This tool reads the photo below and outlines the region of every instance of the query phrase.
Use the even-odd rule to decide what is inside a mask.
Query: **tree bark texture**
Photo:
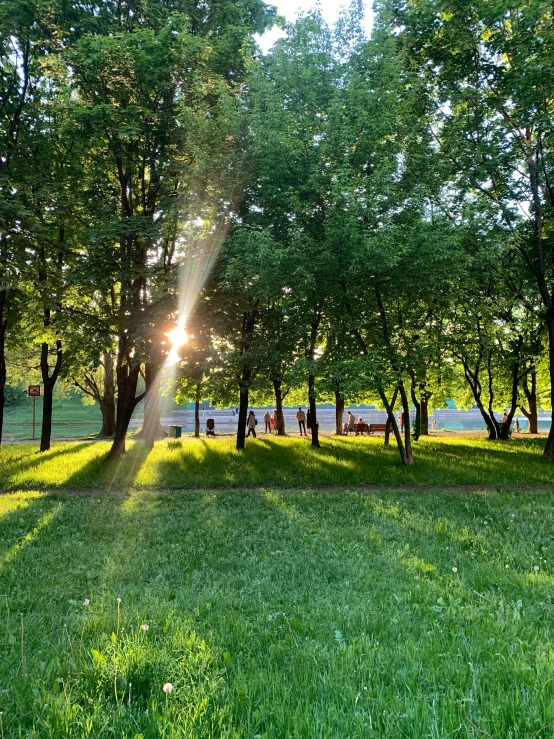
[[[282,381],[273,379],[273,383],[275,399],[276,421],[276,428],[278,436],[285,436],[285,424],[283,412],[283,404]]]
[[[145,386],[144,429],[145,447],[150,450],[153,448],[155,440],[166,438],[167,434],[161,425],[160,420],[160,382],[159,367],[152,362],[146,362],[145,367]]]
[[[63,356],[62,351],[62,344],[61,340],[56,340],[56,359],[53,370],[50,376],[49,357],[49,347],[48,343],[44,342],[41,347],[41,362],[40,362],[43,387],[43,407],[40,452],[49,451],[51,444],[53,391],[61,369]]]
[[[311,422],[311,446],[316,447],[320,447],[318,429],[316,405],[315,392],[315,375],[310,372],[308,379],[308,385],[309,403]]]
[[[250,382],[252,378],[252,369],[249,358],[244,356],[249,352],[252,336],[254,331],[256,315],[256,310],[243,313],[241,349],[241,355],[243,359],[240,378],[239,379],[239,413],[236,443],[236,449],[241,450],[245,448],[245,441]]]
[[[200,412],[199,414],[200,406],[200,402],[199,391],[197,387],[197,391],[195,399],[194,425],[195,428],[194,433],[195,438],[200,438]]]
[[[552,306],[547,313],[546,322],[547,322],[548,338],[549,368],[550,389],[551,419],[551,423],[547,440],[543,454],[545,458],[550,461],[554,461],[554,309]]]
[[[343,436],[343,420],[345,404],[345,400],[343,395],[339,391],[335,391],[336,420],[336,435]]]
[[[114,366],[114,359],[112,353],[108,352],[103,355],[102,360],[102,368],[104,376],[103,389],[99,402],[102,415],[102,421],[101,436],[111,437],[115,434],[116,420],[115,389]]]
[[[529,384],[527,374],[523,380],[523,391],[527,401],[528,410],[520,405],[519,408],[528,421],[529,427],[528,432],[532,434],[538,434],[538,419],[537,396],[537,373],[535,369],[532,369],[530,373],[531,380],[530,387]]]

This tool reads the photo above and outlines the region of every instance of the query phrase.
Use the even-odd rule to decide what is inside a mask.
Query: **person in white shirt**
[[[306,427],[306,416],[301,406],[300,406],[296,415],[299,425],[300,433],[301,437],[303,433],[307,438]]]
[[[247,437],[249,437],[251,433],[256,439],[256,432],[255,427],[257,423],[255,416],[253,411],[251,410],[247,419],[247,428],[248,430]]]
[[[271,433],[271,415],[269,411],[266,411],[264,417],[265,429],[265,433]]]

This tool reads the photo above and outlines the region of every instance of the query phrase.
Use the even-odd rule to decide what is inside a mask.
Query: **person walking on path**
[[[306,427],[306,416],[301,406],[300,406],[296,415],[299,425],[300,433],[301,437],[303,433],[307,438]]]
[[[249,437],[251,433],[256,439],[256,432],[255,427],[257,423],[254,413],[255,412],[251,410],[248,417],[247,422],[247,426],[248,432],[246,436]]]
[[[271,433],[271,415],[269,411],[270,410],[266,411],[264,417],[265,429],[265,433]]]
[[[354,425],[356,420],[354,414],[349,409],[348,414],[348,419],[346,432],[347,436],[350,432],[355,432]]]

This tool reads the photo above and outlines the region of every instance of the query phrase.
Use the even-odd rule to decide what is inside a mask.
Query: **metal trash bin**
[[[169,428],[169,437],[172,438],[181,438],[182,432],[182,426],[176,425],[170,425]]]

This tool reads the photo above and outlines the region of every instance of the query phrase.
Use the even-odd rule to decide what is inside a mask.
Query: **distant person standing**
[[[272,429],[273,430],[277,428],[276,422],[277,422],[276,412],[277,413],[275,409],[274,409],[270,421]]]
[[[307,408],[306,415],[306,425],[307,429],[310,433],[311,435],[312,431],[312,416],[310,408]]]
[[[301,437],[303,433],[307,438],[306,427],[306,416],[301,406],[300,406],[296,415],[299,425],[300,433]]]
[[[404,414],[405,413],[401,412],[398,417],[398,424],[400,427],[400,431],[403,432],[404,432]]]
[[[432,430],[433,432],[437,431],[437,421],[435,418],[432,423]]]
[[[520,426],[519,419],[516,415],[515,419],[514,428],[515,433],[520,433]]]
[[[254,411],[250,410],[247,422],[247,430],[248,428],[247,438],[252,434],[256,439],[256,433],[255,426],[257,425],[257,421],[254,414]]]
[[[265,411],[267,412],[264,414],[265,432],[266,433],[271,433],[271,415],[269,411]]]

